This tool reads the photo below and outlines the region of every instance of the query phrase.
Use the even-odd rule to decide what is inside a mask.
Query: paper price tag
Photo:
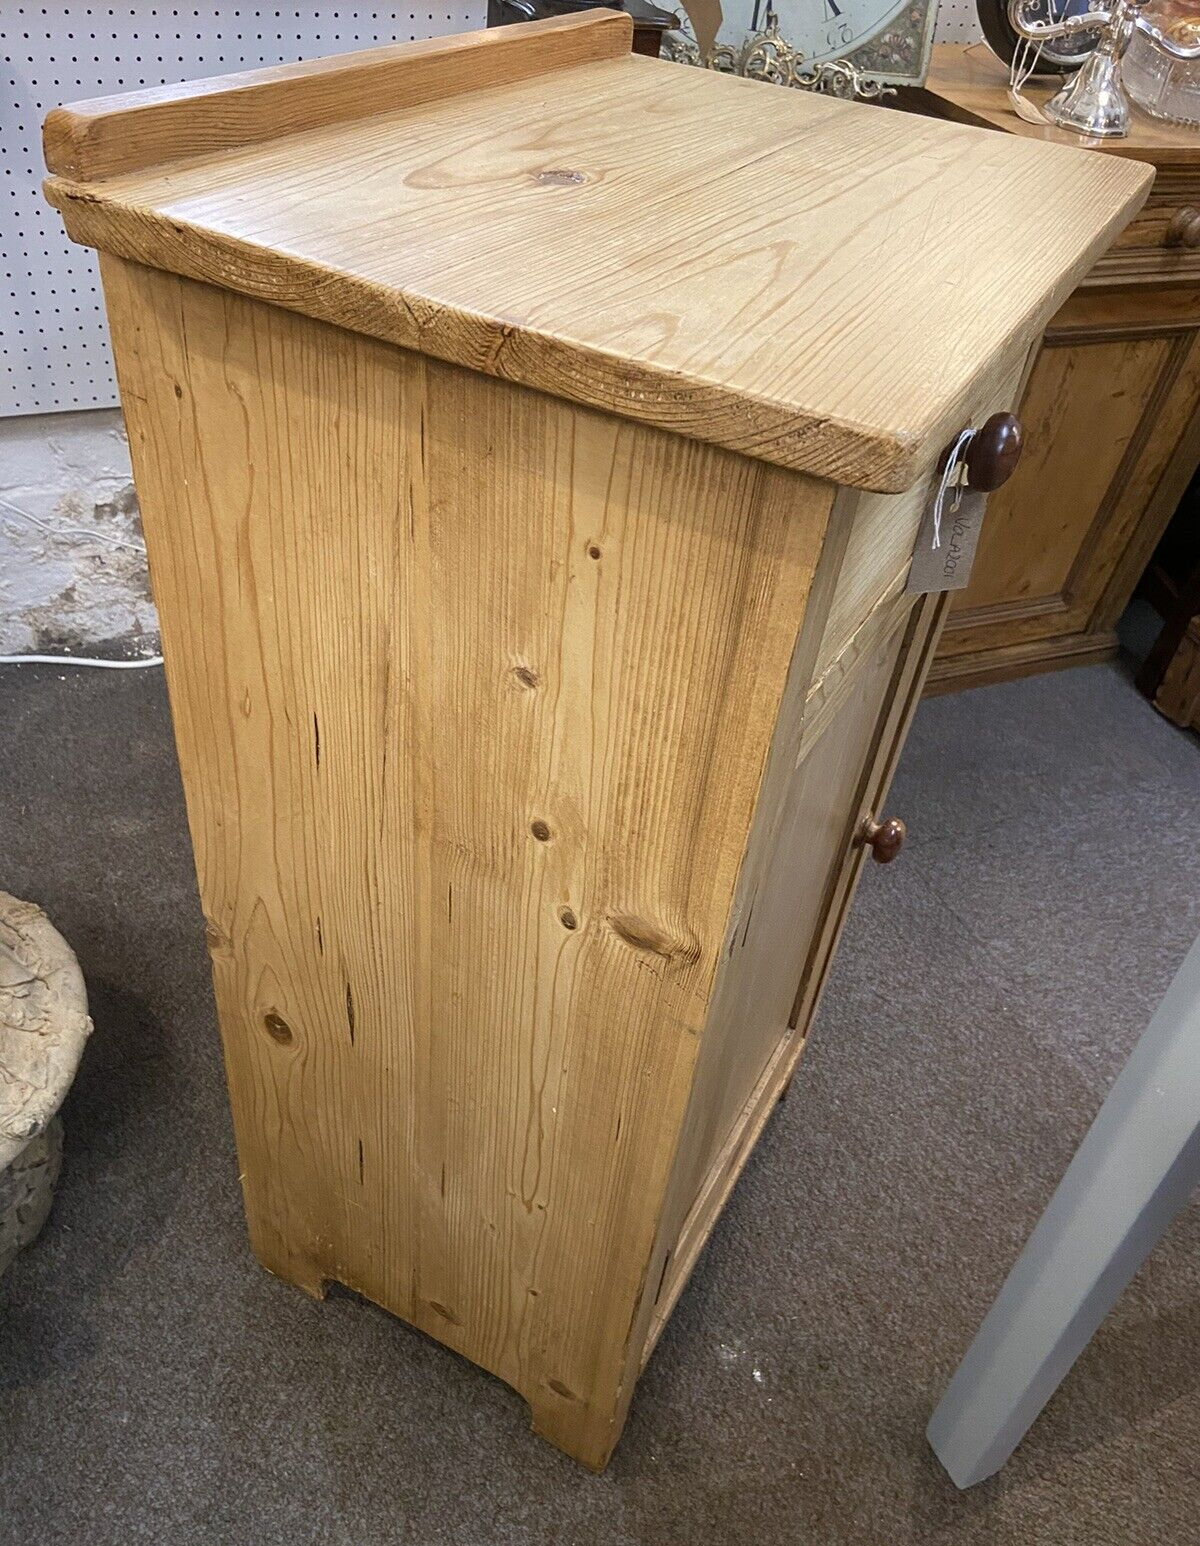
[[[964,588],[968,582],[986,506],[986,497],[983,493],[964,491],[955,510],[947,500],[940,517],[940,545],[934,548],[935,520],[938,501],[937,494],[927,505],[916,541],[906,589],[908,594],[923,594]]]
[[[1010,87],[1008,94],[1010,104],[1018,116],[1027,122],[1044,128],[1051,122],[1037,106],[1021,95],[1019,91]]]

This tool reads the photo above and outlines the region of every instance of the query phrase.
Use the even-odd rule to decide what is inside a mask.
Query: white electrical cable
[[[41,664],[63,665],[128,670],[159,666],[163,663],[163,657],[159,655],[133,660],[123,660],[46,654],[0,655],[0,665]]]
[[[49,536],[76,535],[103,546],[133,552],[145,557],[145,544],[121,537],[101,529],[91,529],[64,521],[49,522],[38,517],[0,496],[0,505],[9,513],[25,520]]]

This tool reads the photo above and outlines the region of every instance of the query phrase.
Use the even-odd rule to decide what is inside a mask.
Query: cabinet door
[[[804,717],[795,762],[763,839],[763,865],[729,936],[693,1092],[655,1270],[656,1291],[644,1351],[647,1357],[722,1205],[790,1073],[802,1046],[865,853],[854,839],[866,816],[876,811],[885,795],[923,680],[944,608],[944,598],[891,596],[878,605],[840,655],[835,685],[819,678],[805,692]]]
[[[867,790],[874,787],[876,757],[911,638],[913,606],[905,603],[884,608],[885,627],[865,646],[829,708],[809,706],[810,723],[801,740],[798,759],[773,819],[763,832],[763,863],[728,937],[706,1035],[712,1038],[699,1069],[691,1114],[695,1144],[696,1188],[753,1095],[764,1072],[793,1027],[797,988],[808,969],[839,876],[846,867],[858,868],[854,838]]]
[[[851,809],[849,838],[839,849],[839,861],[832,869],[789,1020],[789,1030],[806,1037],[867,852],[851,840],[868,818],[880,816],[916,705],[922,690],[950,598],[945,595],[922,596],[906,618],[882,716],[878,718],[869,756],[863,770],[855,802]]]
[[[968,656],[1004,650],[1011,669],[981,670],[979,680],[1054,663],[1101,656],[1114,646],[1113,625],[1197,459],[1194,418],[1200,385],[1200,352],[1194,327],[1115,321],[1111,302],[1098,323],[1073,322],[1070,306],[1047,334],[1031,374],[1020,411],[1026,434],[1026,454],[1011,481],[991,498],[969,586],[954,598],[933,680],[952,678]]]

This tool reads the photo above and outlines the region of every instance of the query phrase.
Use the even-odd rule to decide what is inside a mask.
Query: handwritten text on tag
[[[986,505],[986,495],[977,492],[963,491],[956,510],[947,505],[940,516],[940,546],[933,547],[936,500],[931,500],[926,508],[917,537],[906,590],[910,595],[961,589],[968,583]]]

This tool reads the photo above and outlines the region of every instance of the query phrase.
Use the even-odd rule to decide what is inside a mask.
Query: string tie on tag
[[[1043,43],[1021,38],[1018,43],[1011,62],[1008,95],[1011,106],[1018,116],[1027,122],[1043,126],[1050,121],[1038,106],[1023,95],[1024,88],[1033,76],[1042,57]]]
[[[941,547],[941,522],[946,500],[952,486],[954,487],[954,501],[951,507],[951,513],[958,509],[962,496],[962,484],[956,481],[961,468],[961,459],[976,433],[976,426],[968,426],[961,431],[948,454],[934,504],[932,547],[935,551]]]

